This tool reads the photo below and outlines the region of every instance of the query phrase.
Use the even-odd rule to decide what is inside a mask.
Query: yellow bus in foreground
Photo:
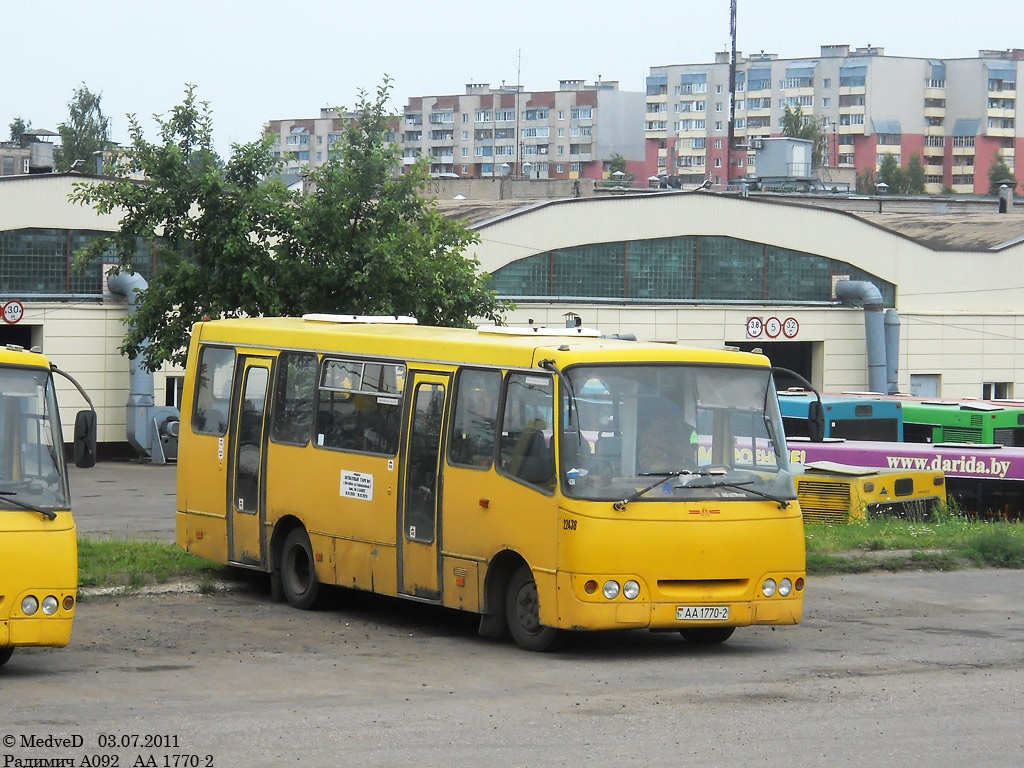
[[[11,345],[0,348],[0,538],[0,667],[8,661],[18,646],[65,646],[69,642],[76,607],[78,570],[76,530],[70,506],[68,480],[61,426],[52,373],[57,372],[78,383],[52,366],[42,354]],[[81,411],[76,422],[75,441],[76,462],[84,467],[95,463],[95,412]]]
[[[483,636],[509,634],[527,650],[551,649],[562,630],[641,629],[678,631],[690,642],[723,642],[740,626],[796,624],[801,619],[805,569],[804,536],[769,363],[762,355],[602,338],[584,329],[446,329],[418,326],[413,320],[313,315],[302,318],[229,319],[195,324],[188,356],[179,442],[176,533],[179,546],[211,560],[270,573],[272,594],[302,609],[314,605],[321,584],[339,585],[479,613]]]

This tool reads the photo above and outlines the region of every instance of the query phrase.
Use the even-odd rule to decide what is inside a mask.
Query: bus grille
[[[943,428],[943,442],[953,442],[976,443],[981,442],[982,434],[981,428],[959,427],[951,427]]]
[[[797,485],[797,493],[803,516],[806,521],[837,523],[845,523],[849,521],[850,495],[850,484],[846,483],[815,480],[798,480]]]

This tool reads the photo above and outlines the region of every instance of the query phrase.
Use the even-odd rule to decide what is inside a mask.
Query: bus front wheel
[[[700,645],[711,645],[723,643],[729,639],[735,631],[735,627],[705,627],[693,628],[686,630],[681,630],[680,633],[688,643]]]
[[[2,666],[10,659],[13,654],[14,650],[13,645],[8,647],[0,648],[0,666]]]
[[[312,608],[316,603],[319,591],[319,583],[316,576],[312,548],[307,533],[301,528],[296,528],[287,535],[281,552],[281,585],[284,596],[289,604],[298,609],[305,610]]]
[[[517,644],[527,650],[541,652],[552,650],[556,645],[560,636],[559,630],[541,625],[539,617],[539,595],[533,575],[529,567],[523,564],[514,574],[509,583],[506,598],[506,618],[510,633]]]

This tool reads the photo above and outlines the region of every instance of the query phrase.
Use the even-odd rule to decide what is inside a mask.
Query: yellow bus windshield
[[[69,508],[68,482],[62,457],[63,441],[52,379],[48,370],[41,368],[0,367],[0,433],[5,437],[0,443],[0,509],[33,509],[47,511]]]
[[[675,364],[581,365],[566,368],[561,404],[561,470],[566,496],[590,500],[687,501],[710,499],[776,498],[787,501],[796,498],[772,380],[768,369]]]

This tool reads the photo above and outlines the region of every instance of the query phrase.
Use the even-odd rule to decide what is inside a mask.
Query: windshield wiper
[[[16,495],[15,491],[0,490],[0,496],[6,497],[8,501],[21,508],[39,513],[51,520],[56,519],[57,515],[53,510],[47,510],[25,502],[12,498]]]
[[[724,481],[718,481],[710,483],[697,485],[682,485],[675,486],[675,488],[691,490],[692,489],[721,488],[731,488],[773,501],[778,504],[780,509],[785,509],[790,505],[790,501],[786,499],[769,494],[747,487],[753,484],[753,481],[734,482]]]
[[[672,479],[685,475],[700,474],[687,469],[677,471],[657,472],[645,472],[639,473],[639,476],[657,476],[659,479],[650,485],[635,492],[627,498],[617,501],[613,504],[613,508],[617,511],[625,511],[627,504],[640,498],[658,486]]]

